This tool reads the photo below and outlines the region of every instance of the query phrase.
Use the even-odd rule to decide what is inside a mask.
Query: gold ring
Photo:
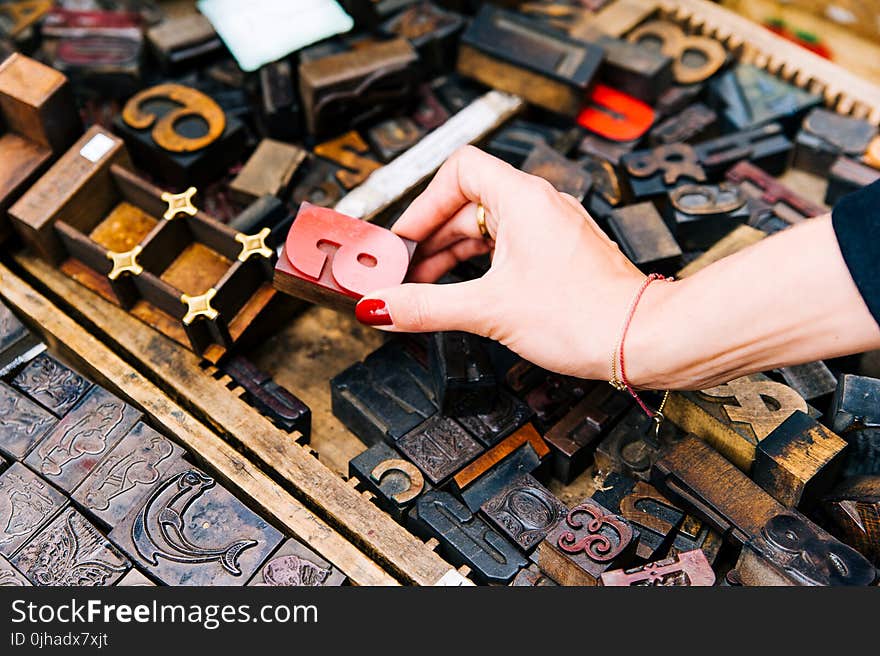
[[[489,231],[486,222],[486,212],[485,207],[481,204],[477,204],[476,215],[478,228],[483,239],[488,242],[492,242],[493,240],[492,236]]]

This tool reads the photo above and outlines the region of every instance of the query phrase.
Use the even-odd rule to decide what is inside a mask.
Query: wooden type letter
[[[796,223],[806,219],[826,213],[828,209],[821,205],[812,202],[796,193],[763,170],[747,161],[741,161],[727,172],[726,179],[741,185],[746,193],[772,206],[775,213],[790,224]]]
[[[880,173],[877,169],[845,157],[841,157],[835,160],[827,173],[828,185],[824,201],[826,205],[833,206],[845,195],[856,191],[877,181],[880,177]]]
[[[656,146],[680,142],[691,143],[704,140],[717,125],[717,114],[702,103],[695,103],[686,107],[680,112],[661,121],[650,130],[649,138],[652,145]]]
[[[460,470],[482,452],[483,448],[453,419],[438,413],[428,419],[412,431],[399,439],[396,445],[406,457],[418,467],[434,485],[442,485],[452,475]]]
[[[628,586],[712,586],[715,582],[715,574],[705,555],[700,549],[674,555],[662,560],[649,563],[638,567],[625,570],[615,570],[603,573],[601,577],[601,585],[607,587]]]
[[[626,170],[634,197],[639,201],[665,194],[679,184],[701,182],[706,181],[706,172],[700,164],[698,155],[692,146],[682,143],[663,145],[653,149],[634,152],[621,156],[621,164]]]
[[[750,472],[755,459],[757,444],[769,435],[797,410],[808,412],[807,403],[793,390],[784,384],[773,381],[761,374],[753,374],[710,389],[697,392],[678,392],[671,394],[664,415],[684,430],[705,440],[744,472]]]
[[[849,446],[842,474],[846,476],[880,474],[880,380],[873,378],[848,374],[841,377],[828,413],[832,430],[848,442]]]
[[[614,88],[647,103],[653,104],[662,93],[672,85],[674,79],[673,60],[664,53],[645,47],[641,44],[619,39],[604,34],[595,41],[604,50],[605,56],[600,73],[600,78]]]
[[[44,353],[38,356],[16,375],[12,382],[13,386],[28,395],[60,418],[68,413],[83,397],[92,385],[89,381],[50,355]]]
[[[587,106],[579,114],[576,121],[579,125],[602,138],[615,142],[628,143],[637,141],[649,130],[655,119],[655,112],[649,105],[614,88],[601,84],[595,84],[590,92]]]
[[[839,473],[847,443],[837,435],[803,412],[797,410],[757,445],[756,456],[751,475],[754,481],[787,507],[808,509],[824,493],[828,491]]]
[[[0,475],[0,556],[11,557],[57,513],[66,503],[65,497],[51,485],[23,465],[16,462]]]
[[[262,66],[258,74],[260,86],[260,97],[261,101],[258,125],[265,137],[282,141],[292,141],[301,137],[301,111],[294,84],[292,66],[286,58]]]
[[[821,176],[826,175],[838,157],[858,158],[864,155],[873,138],[877,135],[877,128],[866,121],[821,108],[815,108],[807,114],[797,135],[794,166]]]
[[[564,519],[551,530],[538,549],[538,566],[561,585],[570,586],[589,586],[598,585],[601,574],[607,570],[626,565],[632,558],[635,547],[639,539],[639,533],[628,521],[610,511],[591,499],[585,499],[570,509]]]
[[[603,52],[600,47],[571,39],[527,17],[500,9],[484,6],[461,38],[457,68],[458,72],[500,90],[519,95],[534,104],[549,110],[574,117],[581,109],[584,99],[603,58]]]
[[[395,15],[381,26],[381,31],[389,35],[407,39],[418,52],[421,66],[428,74],[442,72],[449,68],[455,57],[459,33],[464,28],[465,20],[462,15],[441,9],[432,2],[419,2]]]
[[[669,192],[669,216],[672,229],[678,242],[684,250],[689,251],[708,249],[739,225],[745,223],[749,218],[748,198],[738,185],[726,182],[718,184],[689,184],[679,186]]]
[[[349,476],[357,478],[367,490],[373,494],[378,505],[394,516],[398,521],[402,520],[406,512],[420,495],[431,488],[418,468],[385,443],[377,443],[351,460],[349,464]]]
[[[307,203],[302,203],[295,221],[289,232],[275,270],[274,284],[277,289],[293,296],[341,310],[352,310],[360,298],[371,291],[400,284],[404,279],[415,244],[405,240],[385,228]]]
[[[420,140],[424,133],[414,120],[405,117],[388,119],[370,128],[367,132],[368,140],[383,162],[387,163],[416,144]]]
[[[445,554],[454,562],[468,565],[480,580],[493,583],[508,583],[527,562],[516,547],[449,493],[436,490],[431,490],[420,497],[410,514],[413,520],[414,528],[423,534],[435,537],[441,542]]]
[[[768,124],[728,134],[697,144],[695,148],[698,160],[709,178],[713,180],[720,178],[731,166],[744,160],[772,175],[781,175],[788,167],[792,145],[779,123]]]
[[[29,453],[34,444],[41,440],[57,423],[57,419],[48,412],[19,392],[0,381],[0,453],[21,461]]]
[[[880,564],[880,476],[855,476],[845,480],[822,500],[822,509],[832,522],[832,532],[869,559],[876,565]]]
[[[461,401],[460,405],[451,408],[450,413],[474,438],[486,447],[492,446],[525,424],[533,415],[532,409],[512,395],[499,388],[492,398],[492,403],[488,409],[474,411],[484,403],[482,398],[472,398],[473,394],[464,396]]]
[[[575,162],[567,158],[543,143],[538,143],[532,150],[522,165],[522,171],[543,178],[549,182],[560,192],[569,194],[579,201],[583,202],[592,184],[592,179],[589,173]]]
[[[267,560],[260,568],[248,584],[250,586],[292,586],[325,587],[342,585],[346,577],[341,571],[298,540],[288,539]]]
[[[620,421],[596,447],[595,462],[597,471],[605,474],[616,472],[642,480],[648,480],[652,464],[660,457],[664,443],[653,436],[654,422],[639,408],[631,408]],[[661,436],[667,437],[669,422],[665,422]]]
[[[607,476],[593,494],[592,499],[630,522],[639,532],[639,541],[636,547],[636,555],[645,560],[653,560],[665,554],[672,542],[684,518],[685,513],[674,505],[652,486],[644,481],[638,481],[616,472]]]
[[[76,510],[70,508],[65,510],[28,542],[12,560],[13,565],[36,586],[110,586],[128,571],[131,564],[107,539]]]
[[[519,119],[514,119],[499,129],[488,142],[485,147],[487,151],[518,168],[522,168],[523,163],[537,146],[545,144],[562,155],[566,155],[572,149],[575,140],[580,138],[577,131],[571,130],[564,131],[545,124],[532,122]]]
[[[497,386],[493,368],[485,347],[479,337],[468,333],[450,331],[433,333],[430,337],[429,348],[429,368],[434,379],[435,393],[442,412],[454,415],[490,412],[495,403]]]
[[[515,479],[501,491],[481,506],[481,511],[509,538],[525,551],[532,551],[547,535],[568,513],[568,508],[548,490],[530,475],[526,474]]]
[[[783,381],[810,404],[816,406],[821,405],[826,406],[837,387],[837,380],[832,372],[822,360],[776,369],[775,373],[782,376]]]
[[[652,202],[642,202],[613,210],[608,223],[614,237],[624,254],[637,266],[648,273],[655,272],[667,274],[676,271],[679,267],[682,250]]]
[[[250,203],[267,194],[286,198],[294,175],[306,157],[306,151],[296,146],[265,138],[259,144],[252,155],[229,185],[230,196],[236,201],[244,205]]]
[[[381,168],[381,164],[374,159],[368,156],[369,147],[357,131],[349,131],[341,136],[318,145],[314,149],[315,154],[341,167],[336,173],[336,180],[347,190],[352,189],[365,181],[374,170]]]
[[[647,46],[659,44],[659,52],[673,60],[673,72],[676,83],[684,85],[699,83],[711,77],[727,61],[727,54],[721,43],[707,36],[685,34],[680,27],[671,22],[660,20],[644,23],[628,34],[627,38],[630,42]],[[693,53],[700,53],[694,58]]]
[[[597,384],[593,381],[587,381],[544,371],[540,371],[536,377],[536,383],[523,393],[517,392],[535,413],[533,424],[540,434],[544,434],[554,425],[564,417],[567,412]]]
[[[72,493],[76,488],[97,465],[107,452],[113,448],[139,420],[141,413],[100,387],[95,386],[33,449],[25,460],[26,464],[63,490]]]

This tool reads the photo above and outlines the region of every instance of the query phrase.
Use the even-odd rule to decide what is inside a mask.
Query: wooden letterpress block
[[[750,472],[756,456],[756,449],[760,441],[766,438],[796,411],[809,412],[809,406],[794,390],[784,384],[773,381],[762,374],[752,374],[709,389],[696,392],[678,392],[671,394],[664,413],[667,418],[684,430],[705,440],[744,472]]]
[[[0,556],[0,587],[29,587],[32,585],[23,574],[16,569],[5,557]]]
[[[649,135],[651,144],[655,146],[681,142],[686,143],[692,143],[704,140],[717,128],[717,114],[702,103],[695,103],[688,106],[681,111],[663,120],[651,129]]]
[[[48,354],[41,354],[29,363],[12,381],[12,385],[38,402],[57,416],[62,417],[70,411],[85,395],[92,385],[89,381]]]
[[[503,390],[497,390],[493,396],[493,400],[489,408],[482,411],[472,409],[479,406],[483,399],[472,399],[473,394],[465,395],[458,406],[453,406],[449,413],[479,442],[487,447],[492,446],[521,427],[532,418],[533,412],[526,404]]]
[[[636,551],[638,557],[647,560],[655,559],[666,553],[684,519],[685,513],[649,484],[615,472],[606,477],[602,483],[592,495],[592,499],[611,511],[620,515],[634,526],[639,532],[640,536]]]
[[[46,17],[53,7],[54,3],[50,0],[13,0],[0,5],[0,33],[16,40],[30,40],[33,26]]]
[[[483,448],[453,419],[436,413],[412,431],[400,438],[396,443],[397,448],[424,473],[427,478],[435,485],[441,485],[452,475],[460,470],[482,452]]]
[[[114,122],[114,130],[124,138],[136,164],[161,180],[179,187],[210,182],[225,173],[231,164],[238,160],[245,148],[245,133],[243,124],[237,119],[227,115],[216,101],[197,89],[174,83],[166,83],[145,89],[128,100],[121,113]]]
[[[665,194],[679,184],[703,182],[707,179],[705,171],[701,165],[697,153],[691,146],[681,143],[675,143],[622,155],[620,161],[627,173],[633,195],[638,201]]]
[[[432,82],[430,87],[432,91],[449,114],[456,114],[466,108],[481,96],[483,86],[469,79],[455,73],[442,77]]]
[[[871,141],[877,134],[877,127],[864,120],[844,115],[820,107],[810,111],[804,119],[801,128],[796,137],[796,147],[793,165],[800,168],[821,176],[826,175],[836,160],[841,157],[858,159],[866,152]]]
[[[233,200],[242,204],[250,203],[267,194],[279,197],[287,197],[294,174],[307,156],[306,151],[296,146],[269,139],[263,139],[229,186],[229,192]]]
[[[460,494],[466,505],[474,512],[519,476],[535,471],[549,454],[549,449],[544,441],[530,424],[527,424],[488,450],[470,464],[459,471],[451,480],[451,487]]]
[[[687,251],[708,249],[737,227],[749,219],[748,199],[744,192],[735,184],[724,182],[719,184],[694,184],[682,185],[669,192],[669,222],[679,244]]]
[[[405,352],[398,342],[390,342],[368,356],[363,363],[358,363],[331,379],[331,402],[334,415],[361,440],[370,445],[385,441],[395,442],[438,411],[438,407],[434,395],[429,372]]]
[[[302,120],[299,102],[294,84],[294,77],[291,64],[286,58],[261,67],[258,74],[260,87],[260,107],[258,124],[265,137],[285,141],[290,141],[300,138],[302,130],[301,126]]]
[[[511,586],[520,587],[553,587],[559,585],[538,569],[534,563],[519,571],[510,584]]]
[[[305,202],[322,207],[332,208],[341,200],[344,194],[343,190],[336,178],[336,173],[340,171],[340,168],[309,153],[304,167],[305,171],[302,175],[298,175],[299,181],[295,183],[291,195],[291,199],[294,204],[299,205]]]
[[[648,480],[651,467],[661,455],[665,443],[654,436],[654,422],[639,408],[632,408],[596,447],[595,456],[596,469],[603,473],[617,472],[642,480]],[[666,430],[662,435],[666,438]]]
[[[562,130],[549,125],[527,121],[520,119],[514,119],[506,124],[495,133],[486,145],[486,150],[495,156],[506,161],[518,168],[522,168],[524,162],[537,146],[546,145],[562,155],[566,155],[573,147],[575,139],[579,139],[577,132],[573,130]]]
[[[710,564],[714,564],[722,545],[722,537],[706,523],[691,515],[686,515],[674,538],[670,553],[678,554],[697,549],[701,550]]]
[[[827,205],[833,206],[845,195],[856,191],[877,181],[880,177],[880,171],[874,168],[845,157],[839,157],[833,164],[827,174],[828,178],[828,186],[824,200]]]
[[[337,131],[340,126],[356,127],[390,113],[401,112],[412,95],[415,82],[415,67],[419,56],[406,40],[398,38],[390,41],[365,45],[361,48],[299,63],[299,85],[306,125],[309,133],[320,138]]]
[[[532,551],[547,535],[568,513],[568,508],[548,490],[530,475],[526,474],[515,479],[497,494],[481,505],[481,511],[510,539],[526,552]]]
[[[688,85],[676,85],[669,88],[663,92],[654,104],[655,111],[659,117],[665,118],[677,113],[684,111],[687,107],[697,102],[700,98],[705,84],[697,84]]]
[[[670,273],[678,269],[682,252],[680,247],[653,203],[643,202],[613,210],[608,222],[611,231],[622,251],[636,266],[647,272]]]
[[[10,208],[9,214],[15,228],[26,244],[41,257],[54,264],[59,264],[66,258],[66,251],[54,229],[55,223],[60,219],[75,223],[73,217],[94,215],[105,211],[108,199],[112,195],[111,166],[115,163],[131,166],[123,141],[98,126],[93,126]]]
[[[480,338],[468,333],[451,331],[432,334],[429,341],[429,368],[433,376],[435,393],[442,412],[456,416],[463,413],[489,413],[494,405],[496,397],[496,381],[493,368],[486,350]]]
[[[699,257],[691,262],[679,271],[676,277],[680,279],[690,276],[712,263],[739,251],[761,240],[767,236],[766,232],[747,225],[741,225],[720,240]]]
[[[788,129],[799,125],[803,116],[812,109],[822,104],[822,97],[794,86],[773,75],[750,64],[740,63],[709,83],[709,93],[729,129],[742,130],[774,121],[782,122]]]
[[[130,511],[150,490],[153,484],[160,480],[177,462],[185,454],[184,450],[140,421],[117,445],[107,451],[96,466],[76,489],[72,497],[87,513],[101,521],[106,526],[116,526]]]
[[[822,510],[830,519],[833,532],[845,542],[871,560],[875,565],[880,564],[880,476],[858,476],[849,478],[844,481],[822,500]]]
[[[6,211],[49,165],[50,161],[73,142],[81,128],[79,117],[73,107],[73,99],[66,78],[59,72],[27,57],[14,53],[0,63],[0,241],[10,233]]]
[[[880,475],[880,380],[868,377],[845,374],[841,378],[827,415],[830,421],[830,428],[849,443],[848,451],[842,474],[847,477],[857,475]]]
[[[132,568],[121,578],[114,584],[118,587],[155,587],[156,584],[135,568]]]
[[[278,549],[260,568],[247,585],[252,586],[298,586],[325,587],[342,585],[346,578],[343,573],[316,553],[297,540],[288,538]]]
[[[19,460],[23,459],[35,444],[43,438],[57,423],[57,419],[48,412],[15,390],[4,383],[0,382],[0,452],[12,458]]]
[[[334,163],[341,168],[336,173],[336,178],[343,188],[348,190],[359,185],[365,181],[373,171],[381,168],[381,164],[369,156],[369,147],[357,131],[350,131],[338,137],[315,146],[315,154]]]
[[[362,296],[371,291],[402,283],[416,243],[405,239],[380,226],[303,202],[289,233],[275,269],[274,285],[278,289],[293,296],[341,310],[351,311]]]
[[[603,56],[602,48],[566,37],[534,20],[500,9],[484,6],[461,38],[457,68],[458,72],[500,90],[519,95],[534,104],[552,111],[573,116],[580,111],[586,94],[597,72]]]
[[[810,201],[777,180],[763,170],[755,166],[748,161],[741,161],[727,172],[726,179],[740,185],[747,194],[772,206],[773,212],[782,219],[789,224],[795,224],[805,219],[826,213],[829,209]]]
[[[712,586],[715,582],[715,574],[701,549],[673,555],[668,558],[625,570],[612,570],[601,574],[600,584],[605,587],[654,586]]]
[[[660,50],[659,52],[673,60],[673,73],[676,83],[683,85],[699,83],[714,75],[727,61],[727,54],[721,43],[707,36],[684,33],[682,29],[672,22],[661,20],[657,20],[641,24],[626,36],[629,42]]]
[[[544,434],[554,425],[581,399],[596,385],[593,381],[587,381],[570,377],[547,372],[543,372],[536,376],[537,381],[528,391],[521,395],[526,403],[536,413],[532,423],[539,433]]]
[[[837,389],[837,379],[825,363],[821,360],[809,363],[780,368],[774,371],[782,376],[783,381],[810,404],[816,406],[824,406]]]
[[[431,490],[420,497],[410,514],[414,529],[423,535],[436,537],[440,541],[445,555],[455,564],[467,564],[481,581],[496,583],[508,583],[527,562],[516,547],[449,493],[436,490]]]
[[[306,443],[309,441],[311,432],[311,409],[291,392],[277,383],[265,372],[259,369],[243,356],[233,356],[221,364],[221,370],[245,390],[248,402],[255,406],[260,412],[278,426],[289,432],[298,431]]]
[[[256,572],[283,539],[282,535],[221,486],[210,476],[179,459],[173,468],[154,485],[150,491],[112,531],[110,537],[141,569],[167,585],[244,585]]]
[[[538,566],[552,578],[565,586],[598,586],[601,573],[627,564],[631,559],[639,539],[639,533],[627,520],[603,507],[591,499],[585,499],[569,510],[564,519],[552,529],[538,548]]]
[[[421,66],[427,74],[435,74],[448,69],[455,56],[459,34],[463,30],[465,23],[464,17],[456,13],[444,10],[430,2],[419,2],[397,14],[382,24],[381,31],[385,34],[407,39],[418,52]]]
[[[96,386],[35,446],[25,460],[26,464],[63,490],[71,492],[92,472],[107,453],[124,437],[140,418],[140,413],[132,407],[103,389]]]
[[[170,70],[178,67],[194,65],[221,52],[223,48],[222,42],[208,19],[201,14],[193,12],[176,16],[166,17],[157,25],[147,30],[146,35],[152,49],[165,70]]]
[[[388,119],[370,128],[367,132],[367,139],[382,161],[387,163],[416,144],[423,136],[423,131],[412,119],[404,117]]]
[[[590,214],[594,219],[605,221],[610,215],[614,207],[618,206],[623,200],[623,189],[616,168],[607,160],[587,155],[579,160],[581,165],[590,175],[592,182],[591,192],[586,204]]]
[[[0,475],[0,556],[11,558],[21,547],[47,523],[51,520],[66,503],[65,497],[50,484],[19,463],[14,463]]]
[[[246,234],[256,234],[264,227],[269,227],[273,233],[285,222],[289,221],[285,235],[293,218],[285,204],[274,195],[264,195],[251,203],[229,221],[229,227]],[[266,243],[271,247],[275,247],[279,244],[270,237]]]
[[[525,160],[522,166],[523,171],[543,178],[549,182],[560,192],[569,194],[579,201],[583,202],[590,188],[592,181],[590,174],[575,162],[567,158],[545,144],[540,143],[535,145],[531,152]]]
[[[349,477],[355,477],[374,495],[377,504],[395,517],[398,521],[402,521],[406,512],[420,495],[432,487],[426,482],[420,470],[408,460],[403,459],[399,453],[387,445],[379,442],[349,461]]]
[[[719,178],[732,166],[738,162],[746,160],[755,166],[773,175],[780,175],[787,169],[793,145],[782,130],[781,124],[776,123],[769,124],[744,130],[699,143],[694,147],[700,163],[709,178],[714,180]]]
[[[864,586],[871,585],[875,580],[877,572],[870,562],[852,548],[840,542],[800,514],[783,513],[769,519],[758,534],[748,542],[741,552],[736,568],[742,583],[748,586]]]
[[[31,334],[28,330],[6,305],[0,302],[0,376],[4,375],[22,363],[31,359],[40,353],[45,347],[35,335]]]
[[[450,113],[439,100],[429,84],[422,84],[418,90],[418,101],[415,109],[412,114],[412,118],[419,127],[426,131],[430,131],[439,127],[448,120]]]
[[[655,119],[655,113],[649,105],[612,87],[596,83],[588,95],[587,104],[577,117],[577,124],[598,136],[584,139],[580,147],[581,152],[598,156],[607,159],[617,165],[621,156],[632,150],[652,125]]]
[[[546,432],[544,437],[552,452],[553,477],[567,484],[579,475],[588,467],[600,439],[626,412],[632,406],[628,396],[615,390],[609,385],[597,385],[557,423]]]
[[[11,561],[35,586],[111,586],[130,569],[131,564],[99,531],[74,509],[70,508],[64,511],[30,540]]]
[[[604,82],[624,93],[651,104],[674,82],[673,59],[662,53],[632,42],[602,34],[595,42],[603,49],[605,56],[599,75]]]

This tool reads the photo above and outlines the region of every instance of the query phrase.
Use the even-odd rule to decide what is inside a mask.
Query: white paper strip
[[[198,10],[208,18],[235,58],[242,70],[250,72],[306,46],[331,36],[351,30],[354,24],[352,18],[333,0],[198,0]]]
[[[371,219],[425,179],[434,174],[444,161],[459,147],[477,141],[517,112],[524,104],[520,97],[493,90],[474,101],[393,161],[372,173],[366,181],[342,198],[335,206],[336,211],[358,218]]]

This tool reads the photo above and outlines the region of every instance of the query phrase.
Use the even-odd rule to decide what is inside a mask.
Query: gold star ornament
[[[204,294],[196,296],[190,296],[186,294],[182,294],[180,298],[181,302],[188,306],[187,312],[182,320],[185,325],[191,325],[198,317],[203,317],[209,320],[213,320],[219,316],[218,311],[212,307],[211,301],[218,291],[214,288],[210,288]]]
[[[193,217],[198,211],[194,205],[192,200],[197,191],[196,187],[190,187],[185,191],[178,194],[173,194],[169,192],[162,192],[161,199],[169,205],[162,217],[166,220],[171,220],[180,214],[185,214]]]
[[[131,250],[124,252],[107,251],[106,257],[113,262],[113,267],[107,276],[111,280],[115,280],[125,273],[135,276],[139,275],[143,272],[143,268],[138,264],[137,259],[142,250],[142,246],[138,245]]]
[[[270,235],[270,230],[267,226],[254,235],[246,235],[243,233],[236,233],[235,240],[241,243],[242,247],[237,259],[242,262],[246,261],[253,255],[258,255],[265,258],[271,258],[273,253],[271,249],[266,246],[265,239]]]

